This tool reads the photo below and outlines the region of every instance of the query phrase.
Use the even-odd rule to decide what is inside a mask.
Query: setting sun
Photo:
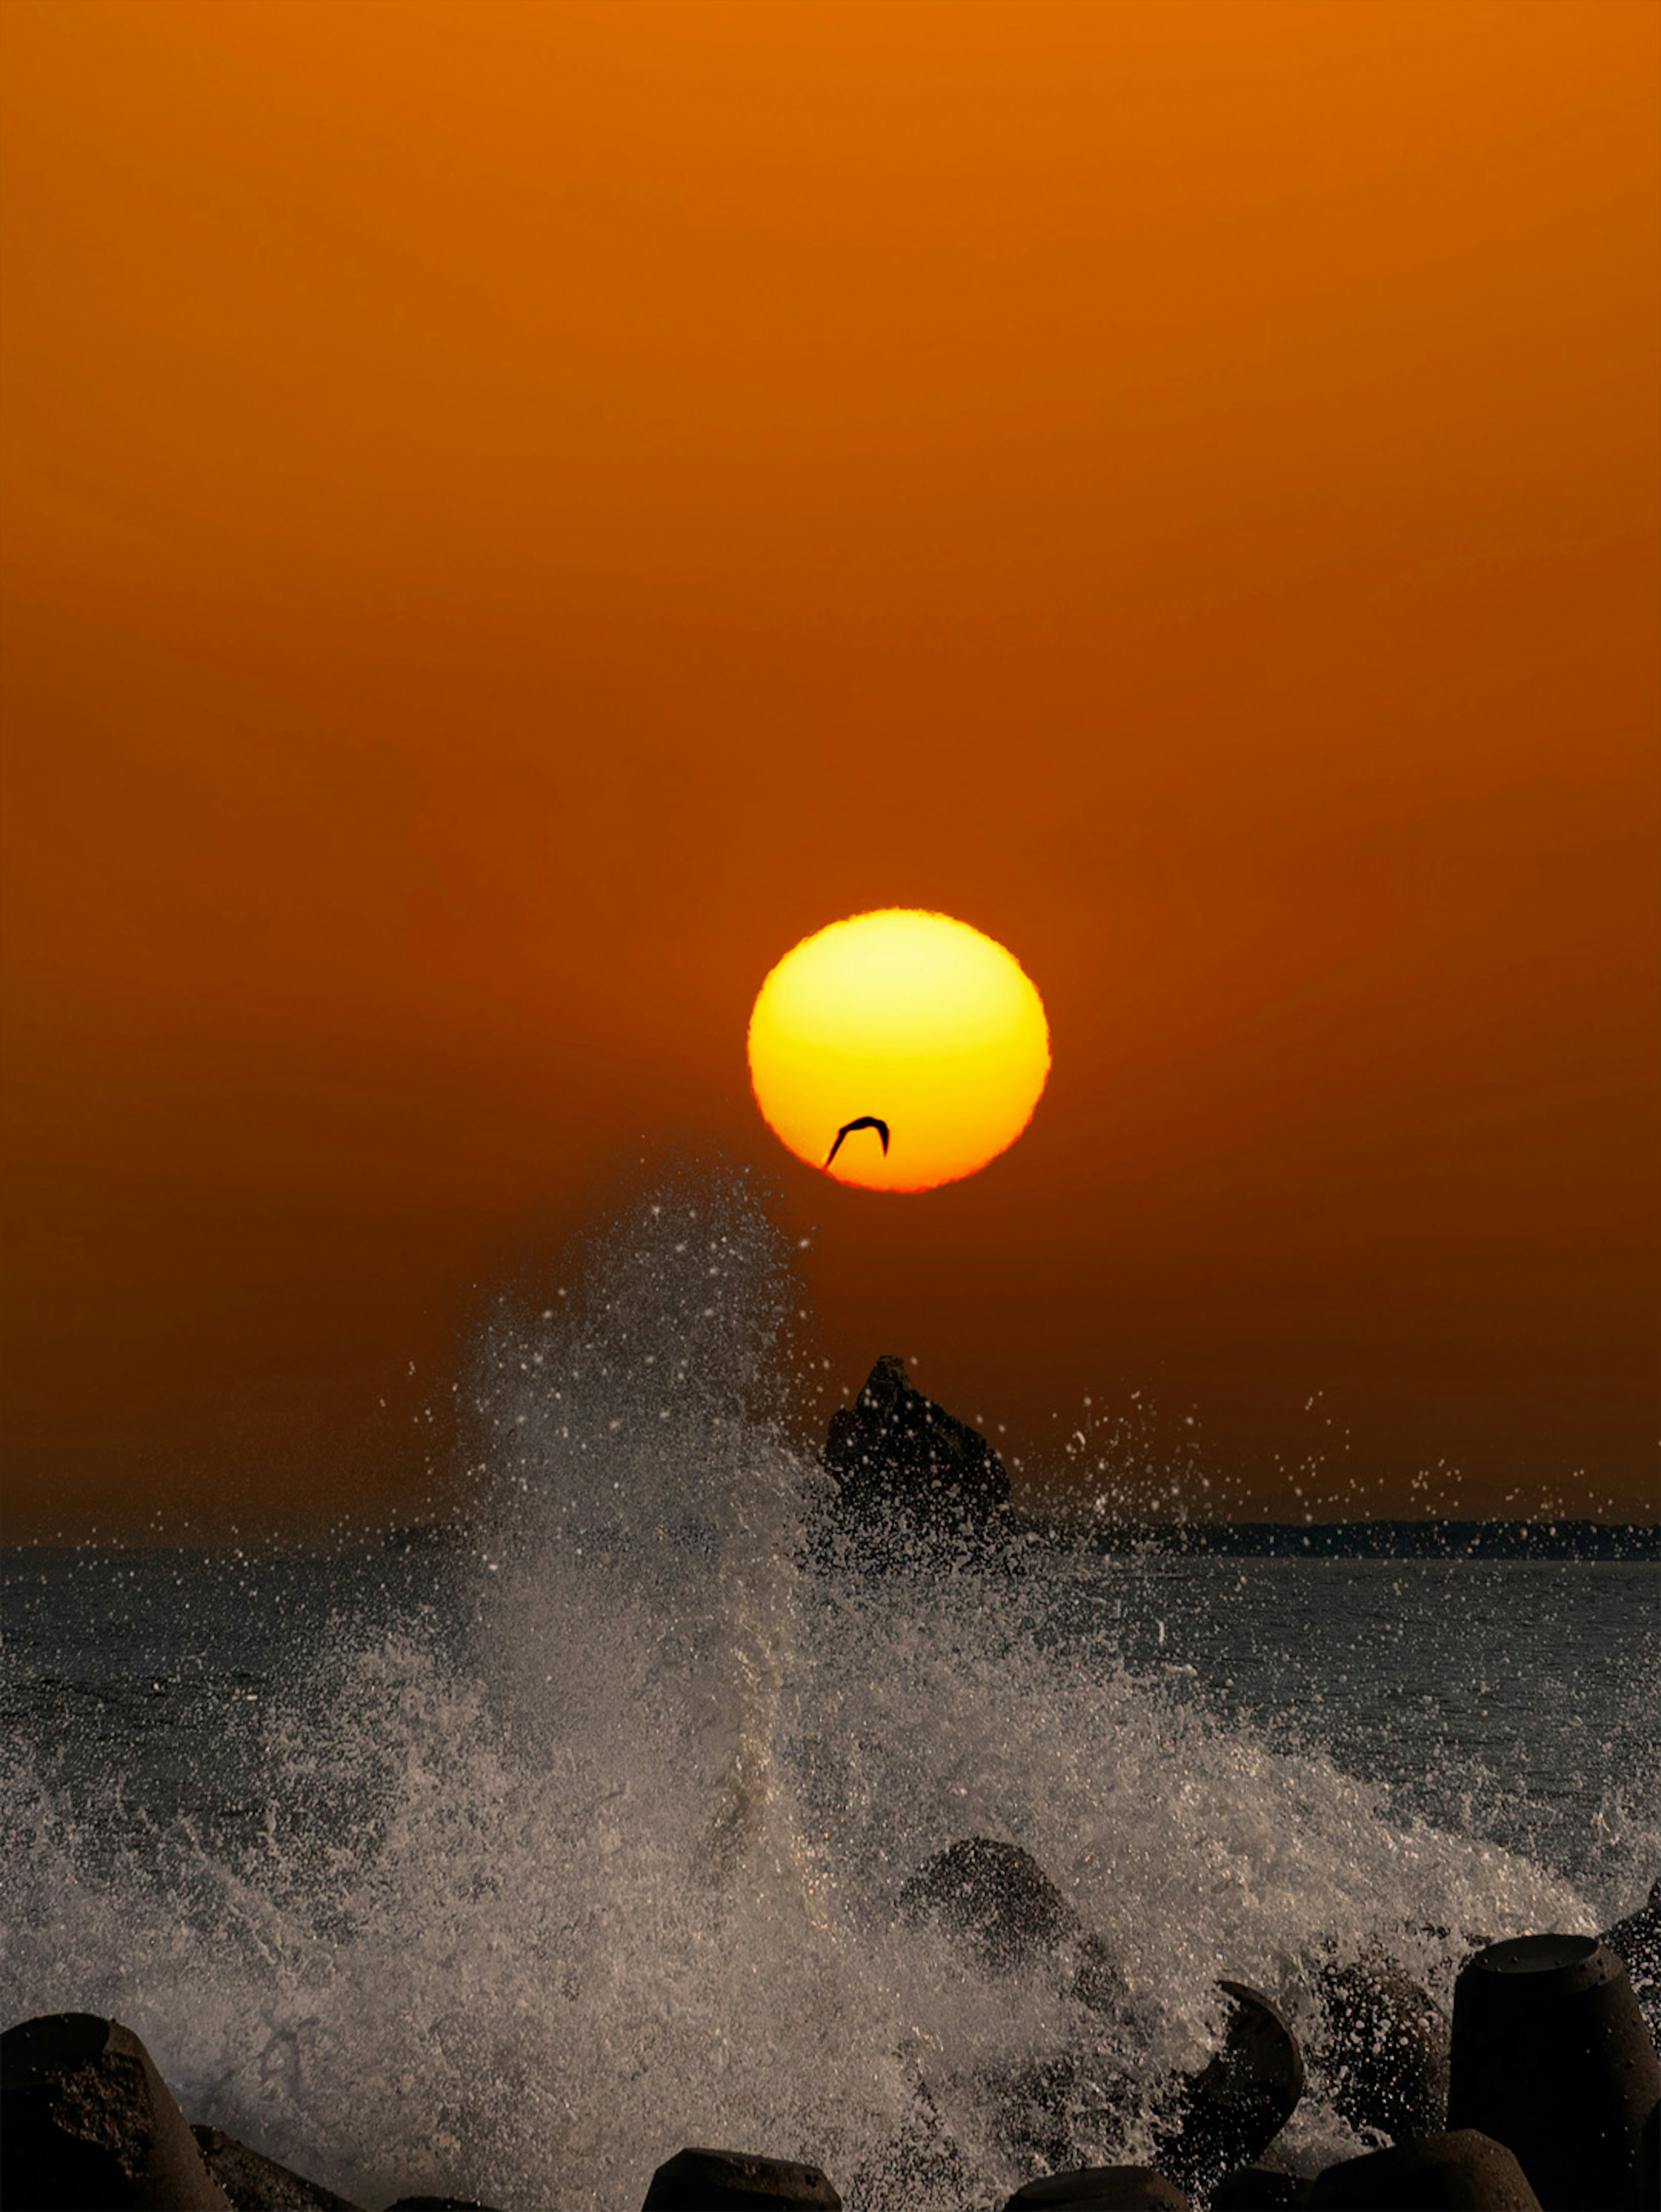
[[[754,1092],[767,1123],[796,1157],[844,1183],[874,1189],[918,1192],[972,1175],[1009,1146],[1027,1127],[1051,1067],[1047,1023],[1038,992],[1012,955],[979,931],[940,913],[889,908],[835,922],[796,945],[766,977],[749,1024],[749,1057]]]

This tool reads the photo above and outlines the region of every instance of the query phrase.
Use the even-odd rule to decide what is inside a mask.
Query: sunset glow
[[[1653,1288],[1661,1032],[1656,1026],[1661,306],[1661,15],[1630,0],[5,0],[0,6],[0,1146],[10,1266],[0,1284],[0,1474],[13,1527],[51,1540],[168,1516],[329,1522],[343,1501],[395,1522],[446,1462],[429,1412],[487,1286],[621,1201],[616,1178],[704,1152],[778,1176],[791,1243],[813,1230],[809,1304],[828,1388],[906,1348],[940,1402],[994,1417],[1034,1463],[1086,1395],[1147,1388],[1264,1516],[1304,1516],[1317,1448],[1338,1510],[1418,1514],[1423,1468],[1450,1469],[1446,1510],[1509,1512],[1521,1488],[1654,1513]],[[958,915],[1010,948],[1044,1005],[991,1088],[915,1009],[880,1066],[860,1039],[886,1003],[869,980],[791,1030],[780,967],[743,1069],[757,990],[799,939],[900,905]],[[869,1200],[948,1176],[934,1204]]]

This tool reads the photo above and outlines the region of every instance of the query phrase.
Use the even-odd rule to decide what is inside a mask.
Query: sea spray
[[[1444,1996],[1469,1944],[1535,1926],[1593,1927],[1592,1908],[1564,1881],[1480,1838],[1417,1821],[1317,1750],[1289,1753],[1251,1722],[1209,1717],[1173,1678],[1125,1664],[1110,1592],[1132,1591],[1142,1565],[1035,1541],[991,1564],[960,1553],[871,1576],[834,1570],[803,1533],[827,1502],[823,1473],[786,1440],[792,1254],[742,1177],[690,1179],[655,1192],[591,1240],[579,1279],[493,1293],[463,1382],[475,1419],[464,1538],[420,1557],[196,1565],[178,1577],[199,1628],[167,1622],[173,1674],[121,1687],[123,1729],[65,1720],[57,1752],[18,1748],[7,1777],[5,2016],[72,2006],[116,2014],[143,2035],[185,2108],[370,2205],[415,2190],[481,2196],[514,2211],[638,2203],[654,2166],[685,2142],[724,2142],[812,2160],[878,2205],[897,2139],[950,2139],[972,2194],[991,2203],[1066,2145],[1081,2160],[1148,2155],[1178,2075],[1202,2063],[1222,2025],[1219,1973],[1252,1981],[1296,2014],[1319,1961],[1381,1946]],[[992,1979],[895,1908],[906,1877],[949,1843],[979,1834],[1028,1849],[1117,1962],[1124,2003],[1094,2011],[1039,1963]],[[200,1711],[165,1811],[107,1750],[203,1691],[210,1645],[258,1688]],[[1293,2139],[1334,2155],[1355,2140],[1312,2101]]]

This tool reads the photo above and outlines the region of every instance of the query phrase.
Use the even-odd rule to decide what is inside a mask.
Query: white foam
[[[654,2166],[686,2142],[724,2144],[817,2160],[844,2186],[916,2115],[922,2080],[991,2203],[1036,2168],[1009,2142],[989,2081],[1064,2051],[1079,2060],[1076,2141],[1104,2160],[1148,2148],[1143,2096],[1206,2055],[1219,2027],[1218,1974],[1253,1982],[1294,2008],[1312,1958],[1381,1942],[1444,1995],[1466,1943],[1533,1927],[1596,1924],[1567,1885],[1482,1841],[1417,1826],[1321,1756],[1289,1757],[1120,1666],[1107,1629],[1066,1628],[1067,1560],[1006,1577],[974,1570],[863,1581],[805,1570],[798,1535],[824,1480],[775,1425],[782,1327],[794,1304],[785,1248],[742,1182],[663,1190],[597,1241],[582,1297],[510,1296],[487,1316],[469,1385],[478,1414],[477,1547],[454,1565],[466,1637],[359,1632],[350,1618],[268,1732],[270,1819],[255,1846],[215,1850],[182,1821],[92,1875],[74,1820],[13,1783],[9,2016],[74,2006],[119,2015],[144,2036],[191,2118],[210,2120],[367,2204],[414,2191],[476,2195],[515,2211],[638,2203]],[[1088,2014],[1040,1973],[989,1985],[932,1933],[895,1925],[899,1885],[932,1851],[977,1833],[1026,1845],[1112,1948],[1130,1986],[1121,2020]],[[1297,2123],[1311,2143],[1348,2140],[1315,2111]]]

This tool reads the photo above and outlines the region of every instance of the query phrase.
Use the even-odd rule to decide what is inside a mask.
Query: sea
[[[455,1379],[463,1443],[443,1523],[257,1545],[27,1547],[5,1554],[0,1968],[4,2021],[70,2008],[116,2016],[140,2033],[185,2109],[367,2207],[408,2194],[454,2196],[517,2212],[639,2206],[657,2165],[688,2144],[813,2161],[864,2212],[991,2206],[1057,2158],[1021,2123],[1019,2084],[1044,2078],[1077,2165],[1151,2157],[1173,2096],[1219,2042],[1224,1976],[1262,1990],[1298,2028],[1324,1964],[1385,1954],[1443,2002],[1473,1947],[1530,1929],[1598,1930],[1640,1905],[1661,1867],[1661,1588],[1654,1559],[1241,1556],[1023,1528],[1007,1545],[862,1561],[827,1543],[827,1480],[785,1418],[801,1354],[792,1247],[740,1176],[669,1179],[586,1239],[573,1296],[520,1279],[493,1293]],[[1112,1954],[1125,2001],[1091,2010],[1040,1960],[998,1974],[897,1907],[906,1877],[954,1842],[977,1836],[1022,1846]],[[1317,2072],[1278,2149],[1306,2172],[1367,2147],[1331,2109]]]

